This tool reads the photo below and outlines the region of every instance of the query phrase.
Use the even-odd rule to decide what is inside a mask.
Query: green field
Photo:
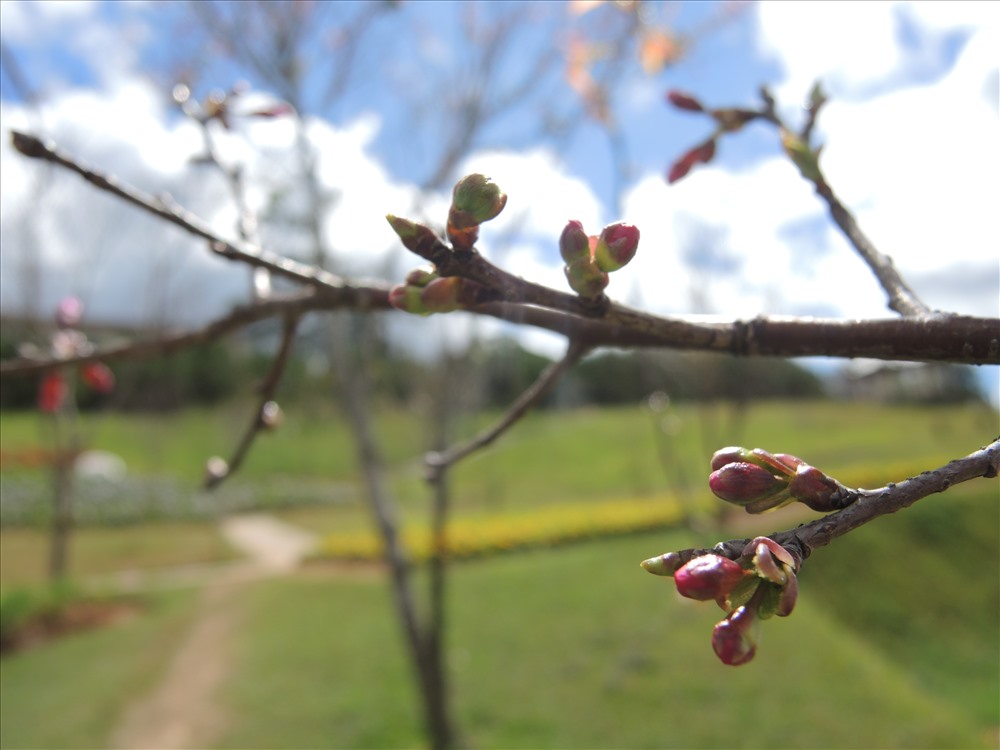
[[[469,747],[941,747],[996,747],[1000,722],[1000,516],[996,482],[981,480],[925,500],[906,511],[880,520],[815,553],[802,572],[799,605],[790,618],[765,622],[760,653],[752,664],[733,670],[717,663],[709,643],[718,608],[677,598],[670,583],[639,570],[638,561],[659,552],[716,541],[687,531],[663,531],[476,560],[453,567],[447,652],[458,724]],[[221,747],[424,747],[410,674],[382,576],[327,572],[321,567],[291,577],[249,584],[238,593],[242,614],[219,699],[228,723],[214,743]],[[143,614],[109,629],[90,631],[3,658],[0,670],[0,744],[4,747],[101,747],[131,700],[164,676],[170,654],[199,613],[199,597],[191,591],[149,595]],[[728,409],[676,408],[668,465],[682,470],[697,501],[704,502],[706,452],[731,442],[796,453],[849,482],[883,483],[974,450],[996,433],[997,415],[980,409],[879,408],[823,403],[753,407],[735,440]],[[683,492],[685,484],[660,464],[653,416],[637,408],[533,415],[490,450],[458,469],[455,485],[457,515],[481,520],[546,507]],[[102,416],[88,425],[94,446],[123,455],[136,476],[169,476],[193,488],[206,454],[225,453],[242,421],[238,411],[190,412],[167,420]],[[210,521],[158,520],[78,529],[72,564],[78,578],[128,569],[227,559],[232,556]],[[303,424],[262,438],[247,464],[245,482],[263,487],[279,466],[286,480],[354,487],[350,447],[335,415],[314,413]],[[379,424],[407,523],[423,522],[426,499],[419,478],[418,424],[411,414],[387,414]],[[0,528],[0,581],[5,587],[42,580],[46,547],[41,527]],[[269,496],[263,489],[259,502],[286,520],[323,533],[364,527],[367,515],[357,497],[291,508]],[[5,452],[37,444],[37,416],[3,414],[0,446]],[[42,472],[7,468],[5,474],[19,478]]]

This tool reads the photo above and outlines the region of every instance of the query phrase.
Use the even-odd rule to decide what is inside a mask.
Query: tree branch
[[[269,418],[265,413],[268,404],[273,402],[276,391],[286,367],[294,343],[299,321],[298,315],[286,315],[283,328],[281,343],[268,373],[259,389],[260,393],[253,418],[236,449],[227,463],[227,470],[223,473],[207,473],[204,485],[205,490],[214,489],[238,470],[261,430],[272,429],[275,425],[268,423]]]
[[[10,359],[0,362],[0,376],[26,376],[41,373],[63,365],[73,365],[96,361],[107,362],[121,360],[139,359],[153,355],[169,355],[187,348],[211,342],[251,324],[280,315],[300,316],[311,311],[346,309],[388,309],[387,286],[345,286],[337,291],[308,289],[288,297],[275,297],[246,306],[237,307],[228,314],[202,327],[149,340],[132,341],[94,348],[88,352],[66,359],[58,359],[50,356]]]
[[[901,510],[932,494],[945,491],[956,484],[977,478],[996,478],[1000,469],[1000,437],[989,445],[965,457],[954,460],[943,466],[897,483],[892,483],[874,490],[854,490],[857,500],[844,509],[789,530],[771,533],[769,537],[793,553],[798,567],[815,549],[825,546],[834,540],[875,519]],[[734,559],[739,558],[749,539],[736,539],[718,543],[712,549],[697,548],[687,549],[675,553],[681,564],[710,553]]]
[[[245,243],[235,243],[222,239],[197,217],[187,211],[166,194],[155,198],[146,194],[111,175],[106,175],[80,164],[67,154],[33,136],[16,131],[11,131],[13,145],[23,155],[57,164],[77,174],[96,187],[112,194],[183,229],[189,233],[208,241],[211,251],[226,259],[240,261],[255,267],[264,268],[274,273],[298,282],[329,289],[338,289],[344,285],[343,279],[327,271],[271,253]]]
[[[544,397],[564,373],[578,361],[589,350],[572,338],[562,359],[549,365],[529,388],[524,391],[496,424],[480,433],[469,441],[452,447],[442,452],[430,452],[425,458],[428,483],[435,484],[441,482],[445,473],[453,465],[467,456],[491,444],[528,412],[540,399]]]

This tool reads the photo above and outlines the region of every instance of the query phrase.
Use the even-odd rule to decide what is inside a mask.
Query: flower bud
[[[844,502],[849,496],[848,489],[818,469],[803,463],[798,466],[796,473],[789,484],[789,492],[794,499],[803,503],[812,509],[822,512],[832,511],[844,507]]]
[[[41,411],[51,413],[58,411],[65,401],[68,395],[68,386],[63,374],[56,370],[45,375],[40,385],[38,396],[38,406]]]
[[[225,479],[229,472],[229,466],[226,460],[218,456],[213,456],[207,460],[205,466],[204,483],[209,488],[213,487]]]
[[[600,270],[588,256],[579,259],[564,267],[564,272],[571,288],[582,297],[596,297],[602,292],[609,282],[608,274]]]
[[[81,371],[81,377],[83,381],[89,388],[98,393],[103,394],[107,394],[113,390],[115,383],[115,377],[111,370],[105,365],[99,362],[90,362],[82,366]]]
[[[712,639],[713,650],[724,664],[735,666],[744,664],[752,660],[755,654],[759,640],[759,621],[754,610],[747,606],[741,606],[714,627]]]
[[[421,288],[427,286],[430,282],[439,277],[434,266],[430,264],[425,264],[409,272],[405,278],[405,284]]]
[[[777,542],[767,537],[759,536],[751,540],[744,548],[741,554],[743,558],[749,558],[757,553],[762,544],[769,550],[776,560],[792,570],[796,568],[795,561],[790,552]]]
[[[823,182],[818,162],[820,150],[811,148],[794,134],[787,130],[781,129],[781,142],[786,153],[799,170],[804,178],[818,184]]]
[[[711,461],[711,469],[715,471],[730,463],[745,462],[749,460],[750,452],[742,447],[730,446],[717,450],[713,455]]]
[[[674,577],[677,590],[682,596],[701,601],[716,600],[727,595],[736,584],[740,582],[747,573],[737,562],[714,554],[707,554],[693,559],[675,572]]]
[[[687,111],[698,112],[704,111],[704,107],[699,101],[689,94],[675,90],[670,90],[666,96],[670,104],[679,109]]]
[[[761,542],[757,547],[754,554],[753,561],[754,569],[758,576],[778,586],[784,586],[788,579],[787,572],[777,561],[768,546]]]
[[[71,328],[76,326],[80,322],[83,312],[83,305],[79,299],[75,297],[67,297],[60,301],[56,313],[56,323],[61,328]]]
[[[454,186],[451,210],[457,220],[453,221],[450,215],[449,223],[460,229],[478,225],[495,218],[503,209],[508,198],[491,179],[481,174],[473,174],[462,178]]]
[[[594,262],[601,271],[608,272],[616,271],[626,265],[635,255],[639,240],[639,230],[633,225],[622,222],[617,222],[604,228],[598,239],[593,255]]]
[[[712,473],[709,478],[710,489],[719,499],[744,507],[756,501],[775,497],[786,489],[786,482],[776,477],[765,469],[755,464],[744,462],[729,463]]]
[[[391,305],[398,309],[412,314],[427,315],[430,313],[421,301],[421,288],[409,285],[396,285],[390,291],[388,295],[388,300]]]
[[[666,576],[673,576],[678,569],[682,567],[683,563],[680,556],[675,552],[670,552],[659,556],[645,560],[640,563],[641,567],[647,571],[655,575]]]
[[[568,265],[578,259],[588,257],[590,253],[589,239],[580,221],[570,219],[559,238],[559,247],[561,256]]]
[[[431,313],[438,313],[451,312],[458,309],[458,292],[462,280],[458,277],[447,277],[432,280],[420,293],[420,301],[425,309]]]
[[[272,431],[277,429],[282,423],[284,418],[283,411],[278,403],[272,400],[265,402],[261,408],[260,415],[260,423],[264,428]]]
[[[421,255],[430,250],[439,240],[432,230],[428,227],[388,213],[386,219],[405,247],[411,251]]]

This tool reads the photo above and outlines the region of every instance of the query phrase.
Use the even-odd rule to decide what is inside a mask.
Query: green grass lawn
[[[141,616],[103,629],[86,631],[4,657],[0,666],[0,748],[94,748],[107,746],[109,734],[130,701],[150,688],[162,675],[173,651],[186,631],[196,610],[196,593],[190,591],[159,595],[146,600]]]
[[[996,482],[977,481],[871,524],[815,554],[803,572],[799,605],[790,619],[766,621],[756,661],[736,670],[718,664],[710,648],[711,627],[722,615],[715,606],[680,600],[668,581],[641,572],[638,561],[666,550],[717,541],[670,531],[473,561],[453,568],[447,653],[458,720],[471,746],[483,747],[993,747],[1000,722],[998,516]],[[384,581],[377,578],[334,578],[311,574],[249,586],[245,626],[234,646],[237,658],[222,695],[232,721],[224,747],[423,747],[412,684]],[[678,406],[667,446],[701,499],[709,452],[727,442],[793,452],[848,481],[862,475],[883,483],[976,449],[996,433],[996,414],[979,409],[925,409],[819,403],[759,405],[749,410],[741,429],[724,428],[734,417],[727,411]],[[678,489],[657,459],[657,439],[650,413],[638,408],[533,414],[495,446],[457,469],[454,490],[457,514],[486,518],[552,504],[655,494]],[[4,659],[0,672],[2,747],[90,747],[103,745],[116,716],[129,699],[156,681],[193,611],[192,596],[167,597],[138,619],[103,631],[88,632]],[[121,454],[135,473],[198,473],[206,455],[227,452],[246,415],[227,410],[185,413],[169,419],[93,417],[94,446]],[[112,528],[79,528],[74,540],[73,572],[80,576],[131,568],[224,559],[231,554],[210,523],[161,522]],[[353,453],[335,415],[316,411],[263,438],[246,464],[246,482],[262,484],[272,470],[341,482],[354,481]],[[405,520],[423,522],[427,495],[419,479],[419,424],[411,414],[389,414],[380,424]],[[46,541],[41,529],[0,529],[0,584],[36,582],[44,572]],[[368,513],[357,499],[328,506],[276,510],[277,515],[317,531],[341,531],[366,525]],[[0,443],[4,450],[37,442],[33,416],[3,414]]]
[[[585,544],[559,551],[532,552],[459,565],[453,572],[448,654],[458,721],[470,746],[515,748],[766,747],[989,747],[987,729],[996,724],[996,621],[977,635],[984,662],[993,665],[993,684],[977,679],[957,694],[922,678],[912,661],[919,658],[923,642],[906,638],[893,653],[867,631],[843,625],[836,602],[805,587],[792,617],[765,622],[760,653],[752,664],[736,669],[719,665],[710,647],[710,631],[722,614],[715,606],[679,599],[668,581],[641,574],[636,562],[653,553],[693,542],[677,532]],[[261,584],[254,592],[247,628],[237,644],[240,668],[228,684],[227,705],[244,720],[222,741],[225,747],[411,747],[423,744],[409,671],[402,658],[398,630],[384,615],[390,604],[385,585],[368,580],[342,581],[310,578]],[[992,715],[982,715],[966,702],[976,690],[995,703]],[[956,664],[953,675],[960,681],[963,665]],[[990,621],[981,610],[969,616]],[[875,590],[883,580],[864,581]]]

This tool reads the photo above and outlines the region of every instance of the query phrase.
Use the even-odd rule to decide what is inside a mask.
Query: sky
[[[399,247],[383,218],[387,212],[443,223],[453,180],[473,170],[490,175],[509,194],[505,213],[483,228],[479,247],[492,261],[519,275],[566,291],[556,240],[568,219],[579,219],[590,233],[619,218],[639,226],[642,238],[635,261],[611,277],[610,297],[661,314],[707,313],[729,318],[771,314],[846,318],[891,316],[884,294],[781,150],[775,129],[756,123],[721,140],[715,159],[672,186],[664,180],[669,164],[712,132],[709,119],[671,109],[664,101],[667,89],[689,91],[710,106],[756,106],[761,84],[773,91],[783,116],[797,126],[809,89],[819,79],[830,97],[815,131],[827,179],[881,251],[890,255],[920,297],[932,308],[991,317],[1000,314],[998,67],[1000,3],[956,2],[647,3],[646,24],[684,42],[683,52],[660,70],[644,71],[628,48],[610,97],[615,138],[585,113],[567,80],[565,59],[576,40],[596,40],[617,22],[615,8],[561,3],[508,4],[400,3],[379,14],[358,40],[342,89],[331,94],[348,28],[375,6],[361,3],[330,3],[312,29],[301,103],[330,208],[323,227],[340,272],[398,280],[420,262]],[[228,56],[192,18],[190,7],[173,3],[15,2],[0,2],[0,37],[4,45],[0,126],[41,132],[78,157],[147,191],[170,194],[226,236],[233,236],[236,213],[225,179],[190,160],[203,150],[200,130],[170,101],[171,80],[190,80],[196,98],[247,78],[252,91],[239,101],[248,111],[283,98],[272,81]],[[40,314],[69,293],[81,297],[92,320],[191,325],[206,321],[248,298],[248,273],[210,256],[202,245],[56,170],[29,162],[12,151],[5,135],[0,146],[0,310]],[[261,241],[273,252],[300,256],[309,245],[293,219],[304,211],[304,193],[296,172],[294,128],[288,118],[242,118],[231,131],[215,133],[224,161],[244,167],[249,203],[263,214]],[[511,331],[495,321],[457,315],[399,322],[397,336],[459,347],[469,336]],[[478,85],[497,109],[443,181],[425,190],[442,156],[459,136],[457,108]],[[480,68],[493,31],[507,23],[518,29],[485,78]],[[559,336],[522,330],[522,343],[550,356],[562,349]],[[994,394],[997,368],[981,368]]]

